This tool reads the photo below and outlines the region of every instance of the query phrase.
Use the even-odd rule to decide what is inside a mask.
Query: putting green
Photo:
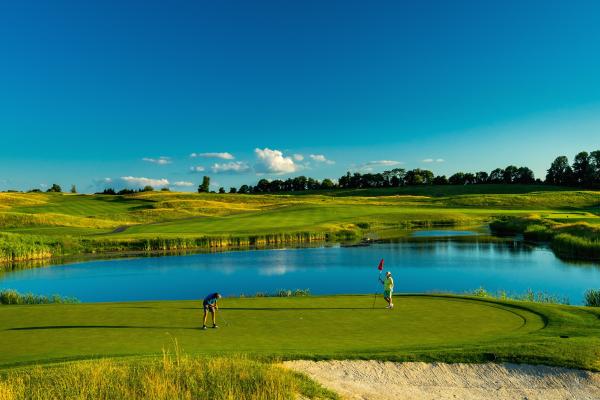
[[[504,338],[521,337],[544,327],[544,319],[532,311],[505,304],[453,297],[421,296],[403,296],[396,298],[394,311],[385,309],[383,300],[379,299],[373,311],[371,296],[330,296],[332,297],[222,299],[219,330],[200,331],[202,312],[199,302],[175,301],[66,305],[0,306],[0,365],[113,355],[118,356],[161,353],[162,349],[172,347],[175,339],[186,352],[194,354],[237,353],[284,357],[307,355],[329,357],[366,354],[389,353],[470,346]]]

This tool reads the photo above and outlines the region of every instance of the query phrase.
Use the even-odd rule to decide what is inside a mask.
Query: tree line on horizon
[[[488,173],[484,171],[474,172],[458,172],[448,177],[444,175],[435,175],[432,171],[420,168],[409,170],[397,168],[379,173],[370,173],[348,172],[335,182],[327,178],[320,181],[316,179],[304,176],[300,176],[283,180],[278,179],[272,180],[262,179],[254,186],[244,184],[238,188],[231,187],[228,193],[270,193],[293,192],[312,190],[351,189],[381,188],[426,185],[457,185],[480,184],[547,184],[561,186],[600,187],[600,149],[590,153],[583,151],[577,154],[571,166],[566,156],[560,156],[555,159],[548,170],[544,181],[535,177],[534,173],[530,168],[510,165],[505,168],[497,168]],[[224,188],[220,188],[219,193],[225,193]]]
[[[341,189],[359,189],[396,187],[426,185],[461,185],[484,184],[546,184],[558,186],[572,186],[590,188],[600,188],[600,149],[590,153],[583,151],[578,153],[570,165],[567,156],[558,156],[551,164],[544,181],[535,177],[533,172],[530,168],[510,165],[505,168],[496,168],[489,173],[485,171],[473,172],[457,172],[449,177],[442,175],[436,175],[430,170],[417,168],[410,170],[397,168],[378,173],[370,173],[348,172],[335,181],[326,177],[321,181],[310,177],[298,176],[284,180],[278,179],[270,180],[261,178],[255,186],[244,184],[238,188],[230,187],[229,193],[249,194],[276,193]],[[123,195],[156,190],[151,186],[146,186],[137,190],[127,188],[117,191],[112,188],[107,188],[96,194]],[[210,177],[204,175],[202,183],[198,187],[198,193],[210,193]],[[46,192],[62,192],[61,186],[54,184]],[[77,193],[76,186],[72,185],[70,192]],[[222,186],[217,193],[228,193]],[[41,189],[33,189],[28,192],[41,192]],[[166,187],[160,190],[169,191]]]

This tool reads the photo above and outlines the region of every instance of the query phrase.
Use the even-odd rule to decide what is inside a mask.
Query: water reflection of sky
[[[350,293],[371,293],[379,289],[376,266],[380,258],[385,258],[386,269],[394,272],[397,292],[466,291],[482,286],[492,291],[505,290],[515,293],[525,292],[528,288],[569,297],[572,303],[580,303],[585,289],[600,286],[600,266],[569,264],[557,259],[551,251],[545,248],[527,246],[517,242],[508,244],[438,241],[439,242],[378,244],[365,247],[336,247],[249,251],[101,261],[17,271],[0,276],[0,287],[45,294],[58,293],[79,298],[84,301],[111,301],[165,299],[196,299],[211,291],[217,290],[227,295],[250,294],[281,289],[309,288],[315,294]]]

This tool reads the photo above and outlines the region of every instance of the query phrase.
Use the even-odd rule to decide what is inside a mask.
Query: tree
[[[304,176],[301,176],[293,178],[292,183],[293,187],[293,191],[302,191],[306,190],[307,186],[307,178]]]
[[[218,193],[223,194],[225,194],[225,191],[224,187],[220,187],[218,191]]]
[[[102,193],[102,194],[111,195],[115,195],[116,193],[114,189],[112,188],[106,188]]]
[[[567,185],[571,183],[572,179],[572,170],[569,164],[567,156],[558,156],[552,163],[550,167],[547,171],[546,179],[546,183],[554,185]]]
[[[245,184],[239,187],[238,193],[242,194],[246,194],[250,193],[250,187],[247,185]]]
[[[307,180],[307,189],[310,190],[316,190],[320,188],[320,183],[318,180],[309,177]]]
[[[515,181],[515,183],[526,184],[531,184],[535,183],[535,179],[533,171],[527,167],[520,167],[517,171]]]
[[[71,192],[72,194],[76,194],[77,192],[76,186],[73,184],[71,187],[70,193]]]
[[[150,192],[154,191],[154,188],[152,186],[148,185],[144,186],[144,188],[139,191],[143,192]]]
[[[475,174],[475,182],[473,183],[479,184],[483,184],[488,182],[489,176],[486,171],[480,171]]]
[[[269,182],[268,180],[263,178],[264,179],[259,180],[256,186],[254,191],[258,193],[268,193],[269,191]]]
[[[466,183],[465,178],[465,174],[461,172],[458,172],[450,176],[448,180],[450,184],[455,185],[463,185]]]
[[[321,183],[320,189],[329,190],[335,188],[335,186],[334,182],[330,179],[326,178]]]
[[[170,192],[170,188],[168,187],[164,187],[160,189],[162,190],[160,191],[166,192]]]
[[[433,180],[433,184],[436,185],[447,185],[449,182],[445,175],[441,175],[443,176],[436,176]]]
[[[517,175],[518,168],[514,165],[510,165],[504,169],[503,178],[503,182],[508,184],[515,183],[515,182]]]
[[[52,184],[52,186],[46,191],[49,192],[61,193],[62,191],[61,187],[57,184]]]
[[[339,178],[338,183],[341,189],[342,188],[349,188],[350,186],[351,176],[350,172],[347,172],[346,175],[343,176]]]
[[[417,168],[406,172],[405,181],[407,185],[413,185],[430,184],[433,182],[434,174],[428,170],[424,170]]]
[[[360,188],[361,186],[362,180],[362,176],[360,173],[356,172],[355,173],[354,172],[350,178],[349,187],[350,188]]]
[[[405,183],[406,170],[402,168],[396,168],[386,172],[389,172],[390,180],[389,178],[390,186],[394,187],[403,186]]]
[[[600,150],[597,150],[590,153],[590,164],[592,168],[593,172],[593,180],[595,184],[600,184]]]
[[[490,183],[496,184],[503,183],[504,179],[504,170],[500,168],[496,168],[490,173],[488,181]]]
[[[594,180],[594,171],[592,165],[590,161],[590,157],[588,153],[583,151],[576,155],[572,166],[573,176],[574,182],[580,185],[585,186],[591,186]]]
[[[206,176],[204,176],[202,182],[199,186],[198,189],[198,193],[207,193],[209,192],[210,182],[210,177]]]
[[[234,194],[237,193],[237,188],[233,187],[230,187],[229,192],[230,194]]]
[[[464,177],[465,181],[465,184],[474,184],[476,180],[475,174],[471,173],[465,173]]]

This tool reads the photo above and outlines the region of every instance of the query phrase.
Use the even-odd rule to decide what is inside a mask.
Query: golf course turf
[[[427,295],[403,295],[396,297],[394,310],[386,310],[382,298],[372,310],[372,296],[326,296],[279,298],[228,298],[221,300],[218,329],[200,330],[202,311],[199,301],[175,301],[19,306],[0,306],[0,367],[101,357],[142,356],[157,355],[175,343],[189,355],[232,355],[243,354],[261,359],[340,359],[357,358],[391,360],[454,361],[477,362],[491,360],[550,364],[596,370],[600,370],[600,311],[592,308],[517,302],[507,302],[467,297]]]

